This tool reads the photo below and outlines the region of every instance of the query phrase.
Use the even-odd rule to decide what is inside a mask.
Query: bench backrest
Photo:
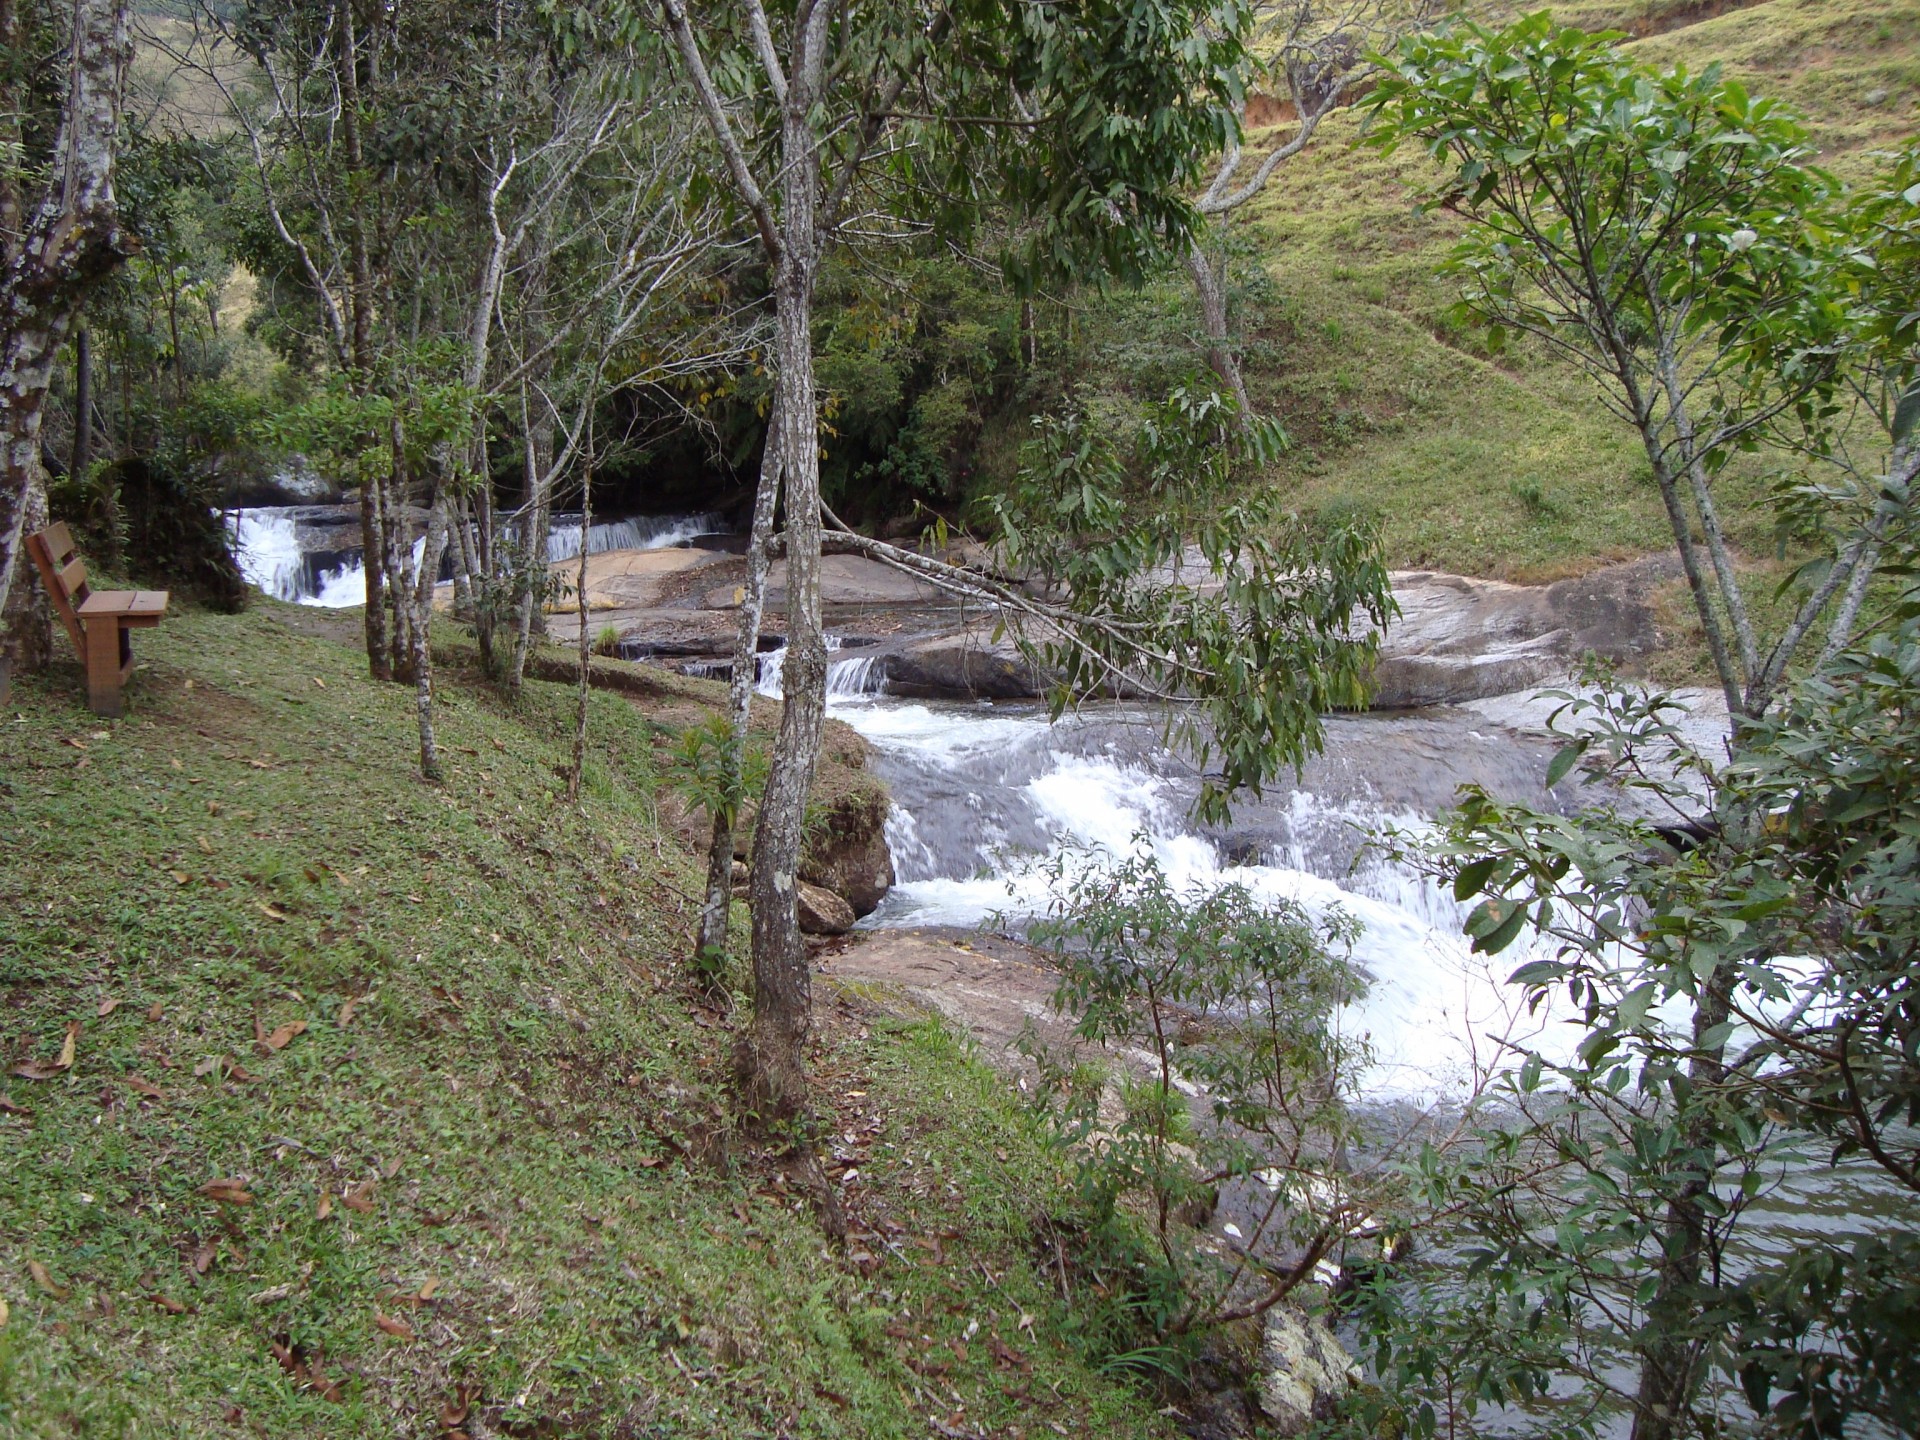
[[[83,629],[77,609],[90,595],[84,563],[77,554],[69,526],[61,521],[27,537],[27,546],[55,608],[65,624],[77,652],[84,656],[86,651]]]

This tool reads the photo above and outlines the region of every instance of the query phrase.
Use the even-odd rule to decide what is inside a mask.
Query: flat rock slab
[[[842,983],[881,987],[926,1010],[931,1010],[971,1036],[994,1067],[1031,1080],[1036,1070],[1016,1044],[1030,1024],[1047,1046],[1071,1051],[1079,1047],[1071,1025],[1049,1007],[1059,983],[1059,973],[1037,962],[1025,946],[984,936],[961,940],[930,931],[880,930],[868,932],[862,942],[825,960],[822,974]]]
[[[943,594],[937,588],[859,555],[830,555],[821,559],[821,600],[825,605],[897,605],[940,600]],[[767,606],[782,611],[786,605],[787,561],[775,561],[769,571]],[[741,603],[737,586],[720,586],[708,591],[704,602],[711,608],[731,608]]]

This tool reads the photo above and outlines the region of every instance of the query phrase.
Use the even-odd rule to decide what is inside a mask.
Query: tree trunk
[[[551,409],[543,406],[539,417],[525,421],[526,470],[529,502],[524,512],[521,564],[526,572],[520,577],[520,592],[516,598],[515,625],[507,682],[510,689],[518,692],[523,680],[526,657],[541,614],[541,591],[545,588],[554,458],[555,426]],[[586,533],[582,532],[582,549],[584,554]],[[527,413],[523,398],[523,417]]]
[[[798,923],[796,874],[803,838],[803,822],[824,724],[827,659],[821,620],[819,581],[821,534],[818,425],[810,321],[818,254],[817,238],[819,150],[810,128],[811,97],[820,69],[802,57],[790,77],[783,118],[781,252],[776,279],[776,371],[780,383],[781,461],[785,478],[788,630],[782,717],[769,777],[757,812],[750,882],[755,1012],[750,1036],[749,1103],[765,1120],[795,1116],[807,1108],[803,1048],[810,1030],[810,973]]]
[[[714,811],[708,859],[707,884],[696,943],[695,965],[702,973],[715,974],[725,952],[731,900],[731,875],[738,815],[733,799],[739,792],[745,755],[767,577],[770,566],[769,544],[781,486],[783,418],[778,382],[765,442],[747,555],[748,569],[742,593],[729,691],[729,733],[724,778],[728,798]]]
[[[419,733],[422,778],[437,783],[443,778],[438,756],[432,705],[432,663],[430,626],[439,568],[447,539],[450,502],[444,475],[437,478],[431,501],[425,542],[411,592],[413,619],[411,630],[412,669],[416,693],[416,709]]]
[[[1242,427],[1251,427],[1254,416],[1238,359],[1232,348],[1228,319],[1224,278],[1208,258],[1199,239],[1195,237],[1189,243],[1186,259],[1199,301],[1205,340],[1207,363],[1223,384],[1227,386],[1238,404]]]
[[[583,479],[582,516],[582,542],[579,551],[576,578],[579,623],[578,642],[579,676],[572,761],[568,777],[568,799],[578,801],[582,785],[590,700],[591,646],[587,598],[588,588],[588,552],[587,537],[591,527],[593,467],[589,454]]]
[[[70,463],[70,473],[76,483],[83,483],[91,464],[92,439],[92,360],[89,327],[83,319],[77,319],[74,328],[74,424]]]
[[[0,647],[23,669],[43,663],[51,648],[50,623],[30,566],[19,564],[25,534],[47,522],[40,458],[41,431],[52,366],[87,290],[119,264],[133,245],[119,223],[113,188],[115,149],[131,49],[123,0],[74,0],[68,83],[48,188],[17,248],[6,253],[0,275],[0,602],[4,611]]]
[[[1708,1218],[1704,1202],[1711,1189],[1715,1163],[1711,1158],[1681,1184],[1669,1201],[1657,1272],[1658,1288],[1648,1307],[1643,1340],[1636,1346],[1641,1360],[1630,1440],[1675,1440],[1694,1429],[1686,1418],[1702,1380],[1700,1321],[1695,1297],[1706,1271]],[[1688,1067],[1696,1103],[1725,1083],[1724,1046],[1702,1046],[1702,1038],[1729,1018],[1734,969],[1732,963],[1723,960],[1704,984],[1692,1026],[1696,1049]],[[1705,1116],[1689,1126],[1685,1163],[1692,1164],[1691,1155],[1714,1145],[1712,1116]]]
[[[388,634],[385,562],[386,546],[385,528],[379,491],[381,481],[370,476],[362,483],[360,501],[362,553],[366,580],[365,588],[364,635],[372,679],[386,681],[393,679]]]

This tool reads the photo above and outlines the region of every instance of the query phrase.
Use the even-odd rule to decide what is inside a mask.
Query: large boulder
[[[991,629],[980,626],[916,641],[884,656],[887,693],[915,698],[1032,699],[1044,692],[1048,680],[1024,657],[1010,638],[993,639]]]
[[[823,823],[809,836],[799,868],[800,879],[829,890],[846,899],[857,919],[871,913],[894,885],[895,875],[884,828],[888,804],[886,793],[877,788],[848,793],[828,809]]]
[[[1659,640],[1649,590],[1673,572],[1673,563],[1662,556],[1546,586],[1523,586],[1432,572],[1396,572],[1392,592],[1401,612],[1386,628],[1373,678],[1373,708],[1384,709],[1460,703],[1521,690],[1558,679],[1588,652],[1617,661],[1631,661],[1651,651]]]
[[[805,933],[815,935],[837,935],[852,929],[856,919],[851,906],[845,899],[831,891],[801,880],[796,882],[798,893],[798,916],[800,929]]]
[[[1284,1436],[1298,1436],[1316,1422],[1331,1418],[1340,1401],[1361,1378],[1361,1369],[1322,1321],[1285,1305],[1276,1305],[1265,1316],[1258,1396],[1261,1410],[1273,1424],[1274,1433]]]

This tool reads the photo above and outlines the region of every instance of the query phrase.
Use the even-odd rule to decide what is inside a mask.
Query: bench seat
[[[124,714],[124,685],[134,666],[129,630],[159,625],[169,599],[167,591],[92,591],[88,586],[84,562],[77,554],[68,525],[60,523],[27,537],[27,546],[53,604],[60,615],[87,674],[89,707],[96,713],[114,718]]]

